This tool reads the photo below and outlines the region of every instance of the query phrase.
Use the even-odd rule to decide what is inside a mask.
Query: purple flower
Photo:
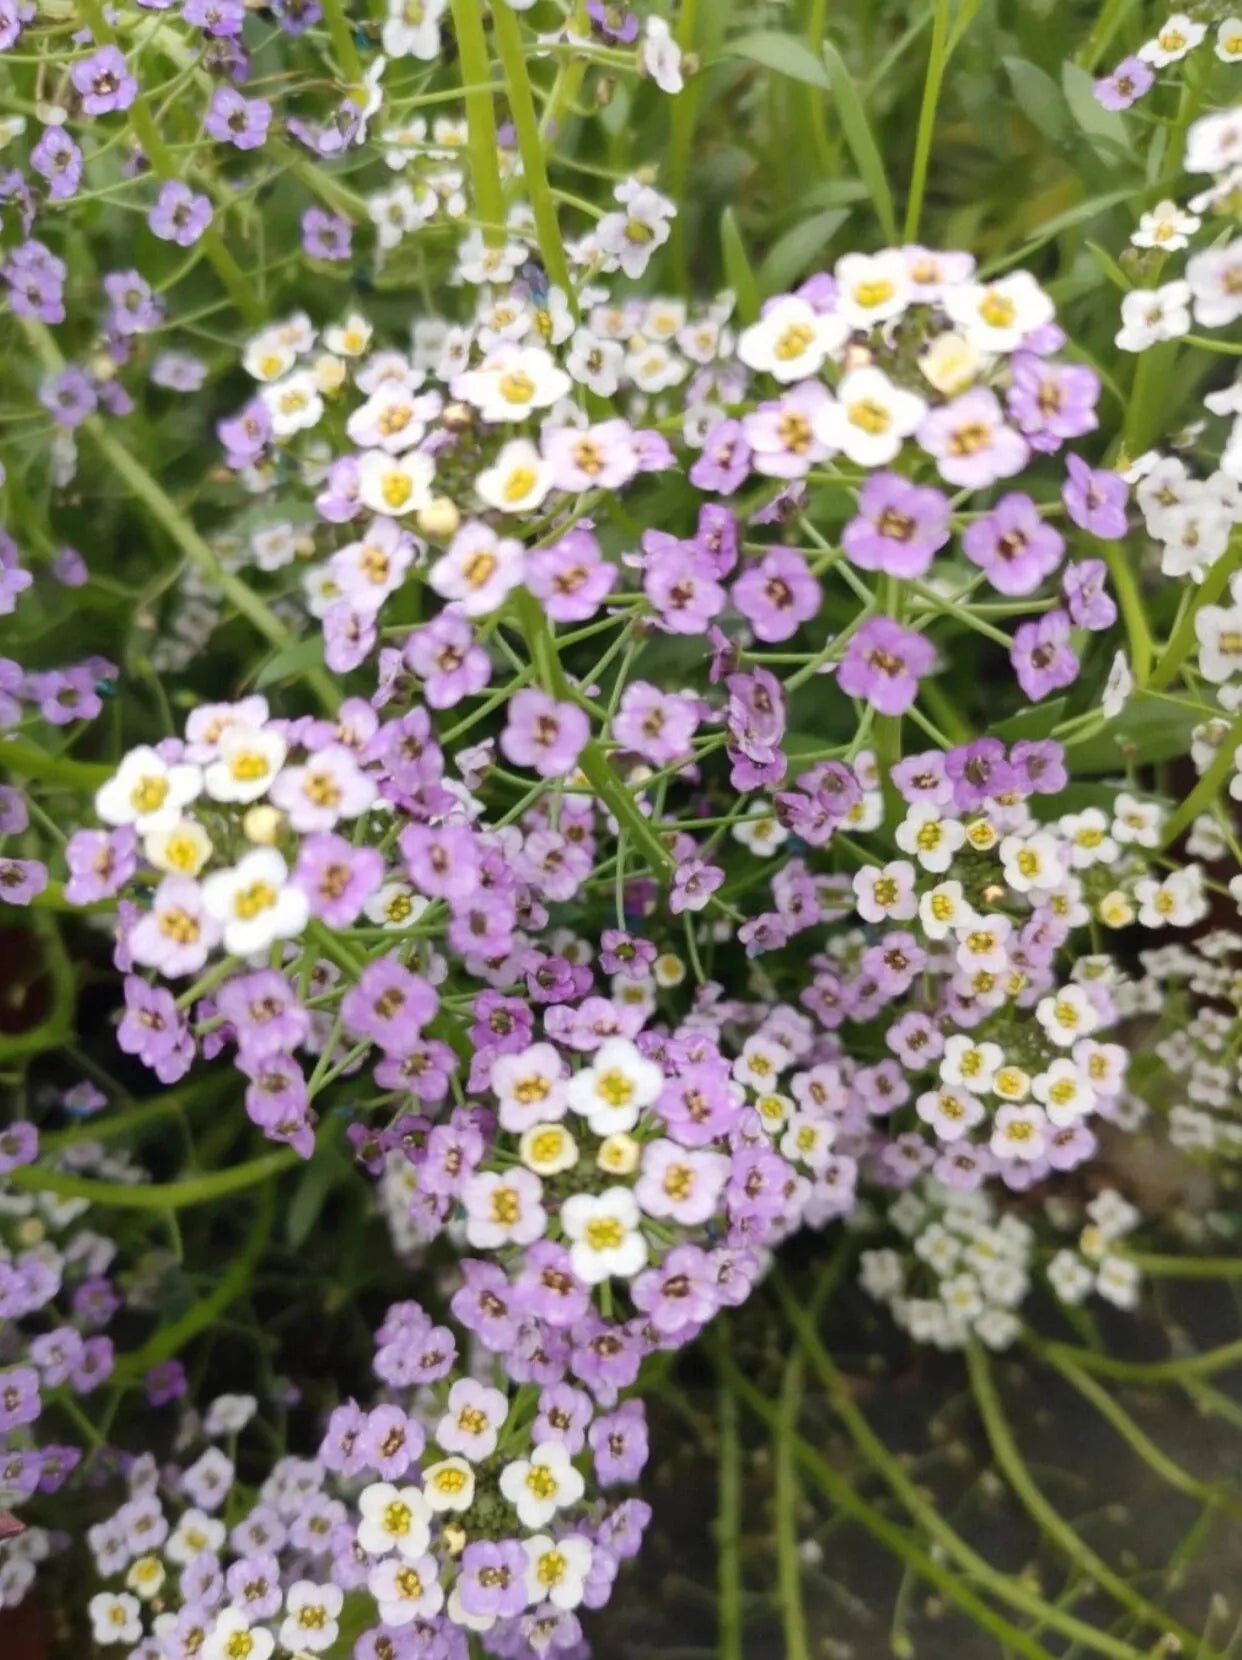
[[[216,89],[204,121],[205,130],[219,142],[226,142],[243,151],[261,147],[267,136],[272,113],[270,104],[261,99],[247,99],[233,87],[225,85]]]
[[[820,584],[810,573],[803,555],[786,547],[774,547],[758,564],[747,569],[732,585],[733,605],[750,623],[756,637],[766,643],[779,643],[790,639],[801,625],[817,615],[822,599]]]
[[[1065,611],[1055,610],[1018,628],[1013,639],[1011,658],[1019,683],[1028,697],[1035,701],[1069,685],[1076,679],[1079,671],[1079,660],[1070,646],[1071,620]]]
[[[261,455],[271,437],[270,417],[265,404],[256,398],[234,416],[221,420],[217,425],[217,434],[226,452],[226,464],[237,471],[252,465]]]
[[[123,336],[143,333],[158,326],[163,316],[162,306],[153,294],[149,284],[135,269],[109,273],[104,277],[103,286],[112,306],[108,316],[108,327]]]
[[[645,1410],[640,1400],[627,1400],[609,1414],[597,1418],[589,1429],[589,1440],[594,1456],[597,1478],[602,1486],[636,1482],[647,1462],[648,1440]],[[710,1260],[696,1247],[682,1246],[670,1252],[660,1273],[664,1276],[663,1297],[669,1298],[669,1287],[684,1278],[688,1284],[685,1292],[678,1286],[672,1297],[673,1302],[703,1308],[709,1304],[708,1314],[715,1311],[714,1284],[705,1297],[694,1297],[688,1286],[710,1276]],[[684,1318],[678,1323],[685,1325],[691,1323]]]
[[[168,180],[162,186],[157,200],[148,217],[148,225],[155,236],[183,247],[189,247],[197,241],[212,219],[212,209],[209,199],[204,194],[196,194],[181,180]]]
[[[354,1038],[370,1038],[390,1056],[408,1055],[419,1042],[422,1029],[434,1018],[438,1004],[436,993],[428,982],[394,958],[384,958],[368,965],[343,1000],[340,1011],[345,1028]]]
[[[80,182],[83,168],[82,151],[62,127],[46,127],[31,153],[31,166],[49,182],[49,196],[54,200],[60,200],[73,196]]]
[[[74,547],[66,546],[59,550],[53,564],[53,575],[64,587],[75,588],[83,586],[89,579],[89,572],[84,559]]]
[[[621,45],[630,45],[637,39],[640,25],[638,16],[626,5],[617,3],[617,0],[587,0],[587,13],[598,31],[607,38]]]
[[[886,617],[874,617],[864,624],[849,641],[838,674],[838,684],[848,695],[864,699],[883,715],[901,715],[916,699],[919,679],[931,673],[935,663],[935,650],[930,642]]]
[[[1030,352],[1019,352],[1011,359],[1011,382],[1006,401],[1010,413],[1036,450],[1056,450],[1066,440],[1088,433],[1099,425],[1095,410],[1100,388],[1098,377],[1092,369],[1081,365],[1047,362]]]
[[[699,911],[706,907],[712,895],[725,881],[725,873],[720,867],[708,864],[697,857],[680,861],[675,870],[669,897],[669,908],[675,916],[687,911]]]
[[[350,257],[352,249],[352,225],[345,218],[314,206],[303,213],[301,223],[302,244],[307,256],[328,261],[343,261]]]
[[[129,880],[137,867],[137,836],[132,827],[126,826],[110,831],[77,831],[70,837],[65,849],[70,875],[65,887],[65,897],[74,905],[85,905],[114,897]]]
[[[39,400],[61,426],[71,429],[78,426],[95,411],[97,402],[95,388],[89,376],[75,366],[68,366],[55,375],[43,381],[39,389]]]
[[[145,1375],[144,1381],[148,1403],[157,1408],[184,1397],[188,1392],[188,1381],[183,1364],[179,1360],[171,1359],[152,1366]]]
[[[604,559],[598,542],[587,525],[581,523],[548,547],[531,550],[527,555],[524,584],[540,601],[548,618],[555,623],[586,621],[595,615],[616,581],[616,569]]]
[[[48,882],[47,868],[42,862],[35,860],[0,858],[0,902],[17,907],[27,906],[46,889]]]
[[[1001,593],[1012,596],[1024,596],[1033,593],[1058,566],[1064,554],[1065,544],[1059,533],[1041,519],[1037,505],[1028,495],[1016,492],[1003,496],[992,511],[969,525],[962,535],[962,546],[966,557],[983,570],[992,586]]]
[[[335,833],[325,832],[309,836],[301,843],[292,881],[307,894],[313,914],[334,928],[347,927],[356,920],[368,898],[377,891],[384,879],[384,859],[377,849],[354,846]]]
[[[0,273],[9,289],[8,299],[15,315],[34,318],[50,324],[62,322],[65,317],[63,293],[67,267],[40,242],[29,240],[13,250],[0,269]]]
[[[1117,618],[1117,607],[1107,590],[1108,569],[1104,560],[1088,559],[1067,565],[1062,577],[1062,589],[1070,616],[1075,626],[1092,631],[1103,631],[1112,627]]]
[[[435,709],[448,709],[483,690],[491,681],[492,667],[486,651],[476,643],[474,631],[468,618],[446,610],[428,624],[412,633],[405,643],[403,656],[406,666],[424,681],[423,694],[428,706]]]
[[[16,834],[26,829],[29,823],[29,815],[25,798],[16,786],[0,785],[0,834]]]
[[[38,1371],[31,1367],[17,1367],[0,1371],[0,1434],[33,1423],[40,1415],[42,1404],[40,1394]]]
[[[929,569],[936,552],[948,542],[950,534],[950,505],[944,494],[933,487],[914,485],[896,473],[882,471],[870,475],[860,491],[858,516],[845,525],[841,546],[853,565],[903,578],[919,578]]]
[[[240,1052],[249,1063],[279,1052],[291,1052],[306,1043],[311,1031],[310,1017],[301,1004],[289,980],[276,969],[261,969],[249,974],[236,976],[223,984],[216,994],[216,1010],[231,1026]]]
[[[644,589],[662,627],[669,632],[692,635],[705,634],[710,621],[726,607],[726,592],[715,578],[711,561],[692,544],[683,543],[650,531],[643,538],[646,557],[644,572]]]
[[[961,812],[974,812],[989,799],[1006,795],[1016,787],[1016,774],[1006,756],[1005,747],[999,739],[981,738],[947,753],[944,758],[945,771],[953,786],[952,801]]]
[[[935,458],[942,477],[954,486],[981,490],[1022,470],[1030,452],[1025,438],[1005,424],[1002,409],[994,393],[984,388],[977,388],[931,411],[918,429],[917,438],[924,450]]]
[[[129,71],[124,57],[116,46],[106,45],[89,57],[74,63],[70,70],[71,82],[82,98],[82,113],[91,116],[129,109],[137,94],[137,82]]]
[[[513,765],[532,768],[542,777],[563,777],[572,772],[590,736],[590,723],[585,713],[575,705],[557,701],[538,688],[527,688],[518,692],[509,703],[507,723],[500,737],[500,750]]]
[[[205,33],[214,38],[240,36],[245,18],[245,8],[241,0],[184,0],[182,14],[186,21],[203,29]]]
[[[462,1555],[457,1586],[463,1610],[474,1618],[509,1618],[522,1613],[527,1605],[527,1554],[516,1540],[483,1541],[469,1543]]]
[[[690,469],[690,481],[696,489],[729,495],[739,488],[749,474],[751,463],[751,451],[745,439],[742,423],[735,419],[727,418],[715,423],[706,435],[701,454]]]
[[[20,1166],[32,1164],[38,1156],[38,1133],[34,1125],[26,1121],[19,1121],[0,1131],[0,1174],[6,1174]]]
[[[1130,55],[1120,63],[1110,76],[1097,80],[1094,89],[1096,99],[1105,109],[1116,111],[1128,109],[1149,91],[1156,79],[1152,70],[1142,59]]]
[[[1103,540],[1119,540],[1127,533],[1126,505],[1129,497],[1129,486],[1121,476],[1106,469],[1092,470],[1077,454],[1067,456],[1067,478],[1062,490],[1062,498],[1070,518],[1074,524]]]
[[[178,1081],[191,1066],[194,1055],[194,1041],[176,1007],[174,998],[166,988],[149,986],[137,976],[129,975],[124,982],[126,1010],[118,1028],[117,1041],[122,1051],[136,1056],[155,1072],[160,1081],[169,1084]]]

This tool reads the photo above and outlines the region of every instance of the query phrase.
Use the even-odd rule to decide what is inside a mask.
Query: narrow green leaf
[[[744,324],[752,323],[759,315],[761,297],[759,285],[747,254],[732,207],[727,207],[721,215],[721,250],[726,279],[736,298],[738,319]]]
[[[823,54],[843,134],[868,192],[886,240],[891,244],[899,241],[892,195],[886,176],[883,162],[853,76],[835,47],[829,41],[823,44]]]
[[[744,58],[784,76],[827,91],[830,85],[827,72],[810,47],[796,37],[775,31],[760,31],[726,42],[725,55]]]
[[[1107,110],[1098,101],[1094,93],[1095,78],[1084,69],[1070,60],[1062,67],[1062,89],[1067,106],[1076,124],[1095,144],[1097,149],[1103,148],[1112,160],[1117,160],[1119,154],[1132,163],[1136,156],[1129,139],[1125,121],[1119,112]]]
[[[263,664],[255,678],[254,685],[256,690],[295,678],[313,668],[324,668],[323,637],[317,635],[299,641],[276,653]]]
[[[761,291],[766,296],[785,290],[814,264],[822,262],[822,255],[827,243],[851,215],[847,208],[829,208],[813,214],[784,233],[771,248],[761,264],[758,276]]]
[[[1064,146],[1071,142],[1071,124],[1068,106],[1061,90],[1047,73],[1025,59],[1007,57],[1002,60],[1018,105],[1031,123],[1055,145]]]

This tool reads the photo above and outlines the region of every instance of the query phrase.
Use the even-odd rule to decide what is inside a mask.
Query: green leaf
[[[822,256],[827,243],[851,215],[847,208],[829,208],[812,215],[783,234],[771,248],[761,264],[758,279],[763,295],[770,295],[785,290]]]
[[[317,635],[297,642],[276,653],[263,664],[255,678],[254,685],[256,690],[294,678],[313,668],[322,668],[324,664],[323,636]]]
[[[342,1163],[334,1151],[320,1151],[303,1170],[286,1213],[284,1229],[287,1243],[295,1249],[303,1245],[310,1236],[330,1193],[342,1174]]]
[[[738,318],[744,325],[753,322],[759,315],[761,296],[759,286],[744,245],[732,207],[727,207],[721,215],[721,250],[726,279],[736,298]]]
[[[1100,147],[1108,152],[1111,160],[1118,160],[1118,154],[1133,163],[1135,152],[1129,140],[1125,121],[1119,112],[1106,110],[1094,95],[1095,80],[1086,70],[1071,61],[1067,61],[1062,68],[1062,88],[1066,104],[1078,127]]]
[[[762,31],[742,36],[726,43],[726,55],[744,58],[789,78],[828,91],[830,84],[827,72],[810,47],[798,38],[775,31]]]
[[[1054,144],[1065,147],[1071,140],[1071,125],[1068,106],[1064,94],[1047,73],[1024,59],[1007,57],[1002,60],[1018,105],[1031,123]]]
[[[1081,744],[1071,745],[1068,750],[1069,764],[1076,778],[1120,771],[1124,764],[1126,751],[1133,748],[1145,766],[1189,754],[1192,731],[1199,719],[1195,711],[1138,692],[1106,729]]]
[[[886,176],[883,161],[872,131],[854,78],[838,51],[829,41],[823,44],[823,54],[843,134],[869,195],[887,242],[896,244],[898,237],[892,195]]]

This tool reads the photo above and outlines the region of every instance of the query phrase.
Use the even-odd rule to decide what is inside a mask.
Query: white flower
[[[376,227],[378,246],[385,251],[398,246],[406,235],[428,222],[435,214],[439,200],[430,186],[420,179],[412,183],[403,180],[390,191],[373,193],[366,198],[367,213]]]
[[[304,1650],[314,1653],[330,1648],[335,1642],[339,1632],[338,1617],[342,1609],[344,1593],[336,1584],[319,1585],[307,1580],[297,1580],[290,1586],[285,1599],[286,1616],[280,1628],[279,1642],[295,1656]]]
[[[381,449],[363,452],[358,467],[358,495],[363,504],[376,513],[387,516],[401,516],[427,507],[431,500],[431,487],[435,474],[435,463],[431,457],[418,450],[394,457]]]
[[[542,457],[537,447],[529,439],[515,439],[504,445],[492,467],[483,470],[475,480],[476,493],[484,504],[503,512],[513,513],[536,510],[543,502],[552,487],[554,470]]]
[[[1130,1260],[1106,1255],[1097,1267],[1095,1289],[1100,1296],[1122,1310],[1132,1310],[1138,1306],[1142,1289],[1140,1271]]]
[[[643,1109],[656,1100],[664,1085],[664,1074],[659,1065],[643,1056],[634,1043],[627,1038],[615,1037],[606,1040],[595,1054],[592,1065],[576,1074],[565,1087],[569,1106],[587,1120],[592,1132],[601,1137],[633,1129]]]
[[[1159,342],[1170,340],[1188,333],[1191,325],[1190,310],[1191,289],[1187,281],[1177,280],[1153,290],[1135,289],[1123,297],[1121,306],[1122,326],[1115,338],[1116,345],[1125,352],[1141,352]]]
[[[499,1486],[502,1494],[514,1507],[523,1527],[535,1531],[548,1525],[558,1510],[575,1504],[582,1496],[585,1489],[584,1479],[572,1463],[568,1449],[560,1441],[549,1441],[535,1448],[529,1459],[514,1460],[505,1466],[500,1475]]]
[[[912,287],[906,257],[900,250],[890,249],[874,255],[848,254],[837,261],[833,272],[837,286],[836,311],[854,328],[866,329],[900,315],[907,309],[912,297]]]
[[[540,1534],[522,1542],[528,1558],[527,1585],[530,1602],[535,1605],[548,1601],[558,1608],[566,1610],[576,1607],[582,1600],[585,1581],[592,1559],[592,1547],[588,1540],[578,1535],[572,1535],[555,1541],[546,1535]]]
[[[1067,1249],[1061,1249],[1047,1266],[1047,1278],[1057,1296],[1062,1302],[1072,1305],[1077,1305],[1083,1302],[1095,1284],[1095,1272],[1075,1253]]]
[[[1217,35],[1215,50],[1217,57],[1223,62],[1242,62],[1242,18],[1235,15],[1226,19],[1220,24]],[[1189,171],[1189,160],[1186,164]]]
[[[1135,682],[1124,649],[1119,649],[1116,653],[1101,698],[1101,709],[1107,719],[1114,719],[1119,715],[1133,693]]]
[[[865,921],[875,924],[888,920],[905,921],[913,919],[919,905],[914,892],[914,868],[907,860],[889,862],[882,867],[864,866],[854,874],[853,883],[858,911]]]
[[[1089,1083],[1083,1078],[1076,1062],[1065,1056],[1053,1061],[1046,1070],[1033,1078],[1031,1086],[1033,1095],[1043,1105],[1051,1123],[1058,1127],[1071,1125],[1092,1112],[1095,1106],[1095,1094]]]
[[[1164,67],[1183,58],[1204,40],[1207,32],[1206,24],[1196,22],[1183,13],[1174,13],[1169,17],[1156,36],[1139,48],[1139,57],[1155,67]]]
[[[251,803],[264,794],[283,764],[288,746],[278,733],[268,729],[258,730],[231,724],[221,736],[217,749],[217,759],[206,766],[203,776],[204,790],[211,799],[223,803]]]
[[[306,893],[288,883],[288,870],[283,858],[274,849],[262,848],[245,855],[236,867],[208,875],[202,887],[204,909],[222,925],[225,949],[232,955],[245,957],[265,951],[277,940],[291,938],[303,932],[310,914]]]
[[[358,1501],[360,1520],[357,1531],[359,1548],[369,1554],[382,1556],[394,1551],[407,1560],[422,1556],[429,1546],[431,1507],[421,1491],[413,1486],[399,1488],[389,1483],[373,1483],[363,1490]]]
[[[343,323],[329,326],[324,330],[324,343],[328,350],[339,356],[351,358],[361,356],[369,346],[373,333],[373,326],[365,316],[357,312],[348,314]]]
[[[208,1438],[239,1433],[252,1419],[258,1410],[258,1402],[255,1396],[247,1394],[222,1394],[212,1401],[203,1419],[203,1434]]]
[[[1199,644],[1199,669],[1204,678],[1220,686],[1242,671],[1242,603],[1226,608],[1205,605],[1195,616],[1195,629]]]
[[[773,814],[740,820],[731,828],[733,837],[755,855],[764,856],[776,852],[788,838],[788,831]]]
[[[835,402],[830,400],[813,416],[812,427],[820,442],[844,454],[858,466],[873,467],[889,464],[898,455],[903,439],[913,434],[927,413],[927,404],[915,394],[896,387],[881,370],[869,367],[853,370],[840,381]]]
[[[1202,873],[1198,866],[1193,865],[1173,872],[1162,880],[1146,876],[1135,883],[1134,896],[1139,904],[1138,921],[1145,927],[1156,928],[1167,926],[1186,927],[1201,919],[1207,912],[1207,905],[1202,886]]]
[[[293,344],[283,338],[279,328],[264,330],[247,344],[242,359],[243,367],[253,378],[263,383],[270,383],[278,380],[292,368],[297,359],[297,352]]]
[[[572,380],[542,347],[524,347],[506,342],[494,349],[479,367],[457,376],[451,384],[452,396],[477,408],[484,423],[496,423],[522,420],[534,411],[548,408],[569,394]]]
[[[945,939],[949,933],[970,923],[976,915],[970,902],[965,899],[962,884],[955,880],[940,883],[925,892],[919,899],[918,915],[924,931],[929,939],[937,941]]]
[[[1115,799],[1112,834],[1118,843],[1133,844],[1151,849],[1158,847],[1164,818],[1163,810],[1157,803],[1140,801],[1128,792],[1121,791]]]
[[[1175,202],[1165,198],[1152,211],[1142,214],[1138,228],[1131,236],[1132,245],[1142,248],[1158,248],[1168,252],[1185,248],[1191,235],[1200,228],[1201,221],[1197,216],[1186,212]]]
[[[275,437],[286,437],[300,431],[315,427],[323,415],[324,406],[318,385],[312,371],[304,369],[296,371],[263,389],[260,397],[268,412],[272,432]]]
[[[561,1210],[561,1224],[566,1237],[570,1240],[571,1265],[577,1278],[592,1287],[611,1277],[630,1279],[646,1265],[648,1248],[640,1229],[641,1213],[632,1191],[628,1188],[612,1187],[597,1195],[581,1193],[566,1199]]]
[[[574,332],[565,363],[566,370],[575,381],[604,398],[611,397],[617,390],[625,354],[624,347],[615,341],[598,337],[586,328],[579,328]]]
[[[1185,169],[1189,172],[1224,174],[1242,160],[1242,111],[1230,109],[1204,116],[1192,125],[1187,135]]]
[[[535,1123],[522,1134],[517,1152],[524,1165],[540,1177],[552,1177],[575,1167],[579,1158],[579,1149],[575,1138],[561,1123]]]
[[[996,1043],[988,1041],[976,1042],[964,1034],[955,1034],[947,1039],[939,1068],[941,1080],[952,1086],[964,1086],[976,1095],[990,1091],[994,1076],[1005,1060],[1004,1052]]]
[[[148,1603],[160,1593],[167,1578],[167,1569],[158,1556],[148,1555],[139,1558],[130,1566],[125,1578],[126,1588]]]
[[[1054,320],[1055,305],[1029,272],[1019,271],[990,283],[968,283],[947,288],[940,301],[952,321],[962,330],[971,344],[983,351],[994,353],[1014,352],[1031,332]]]
[[[201,1660],[269,1660],[275,1646],[275,1639],[265,1627],[251,1625],[244,1612],[235,1607],[226,1607],[216,1617],[213,1625],[201,1648]]]
[[[1006,880],[1014,891],[1023,894],[1054,889],[1060,884],[1066,874],[1060,861],[1058,843],[1048,831],[1038,831],[1028,836],[1007,835],[1000,843],[1000,852]]]
[[[737,354],[742,363],[754,370],[769,373],[778,381],[789,383],[817,374],[827,357],[843,344],[849,333],[849,326],[841,317],[816,312],[806,301],[793,296],[785,296],[771,304],[758,322],[744,330],[738,339]]]
[[[423,1468],[423,1491],[426,1502],[432,1511],[438,1514],[468,1510],[474,1501],[476,1475],[469,1462],[461,1457],[454,1456]]]
[[[181,809],[197,798],[202,788],[203,776],[199,766],[183,763],[169,765],[149,746],[139,746],[125,756],[113,777],[98,790],[95,797],[96,814],[106,823],[113,826],[132,825],[143,834],[171,829],[181,817]]]
[[[1090,1035],[1100,1024],[1099,1014],[1083,989],[1077,985],[1069,985],[1041,999],[1035,1010],[1036,1018],[1052,1043],[1067,1048],[1079,1039]]]
[[[410,56],[428,62],[438,59],[441,51],[440,24],[448,0],[389,0],[388,15],[381,33],[382,48],[387,57],[398,58]]]
[[[1193,296],[1195,321],[1202,326],[1213,329],[1227,327],[1242,318],[1242,238],[1238,238],[1224,247],[1205,250],[1196,254],[1186,264],[1186,281]]]
[[[123,1643],[134,1645],[142,1638],[141,1604],[136,1597],[125,1593],[117,1594],[102,1592],[89,1599],[88,1608],[94,1641],[101,1646]]]
[[[225,1540],[227,1530],[223,1522],[192,1506],[184,1512],[162,1548],[164,1554],[170,1562],[183,1567],[196,1556],[205,1551],[217,1552]]]
[[[649,75],[664,92],[674,96],[683,90],[682,55],[665,18],[653,15],[647,18],[644,36],[639,49],[639,68]]]
[[[367,1587],[377,1604],[381,1624],[386,1627],[403,1627],[417,1620],[432,1621],[444,1605],[444,1593],[438,1579],[437,1563],[429,1553],[408,1561],[389,1559],[372,1568],[367,1579]]]
[[[912,804],[897,830],[895,839],[899,848],[914,857],[925,870],[940,875],[947,871],[954,855],[966,841],[966,831],[959,821],[941,817],[935,806],[925,802]]]

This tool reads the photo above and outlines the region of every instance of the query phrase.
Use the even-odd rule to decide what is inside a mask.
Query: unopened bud
[[[250,842],[257,845],[269,846],[274,844],[278,836],[283,816],[279,810],[268,804],[260,804],[249,808],[243,820],[243,833]]]
[[[461,523],[460,510],[448,496],[437,496],[417,514],[417,522],[420,532],[432,541],[447,541],[454,536]]]

